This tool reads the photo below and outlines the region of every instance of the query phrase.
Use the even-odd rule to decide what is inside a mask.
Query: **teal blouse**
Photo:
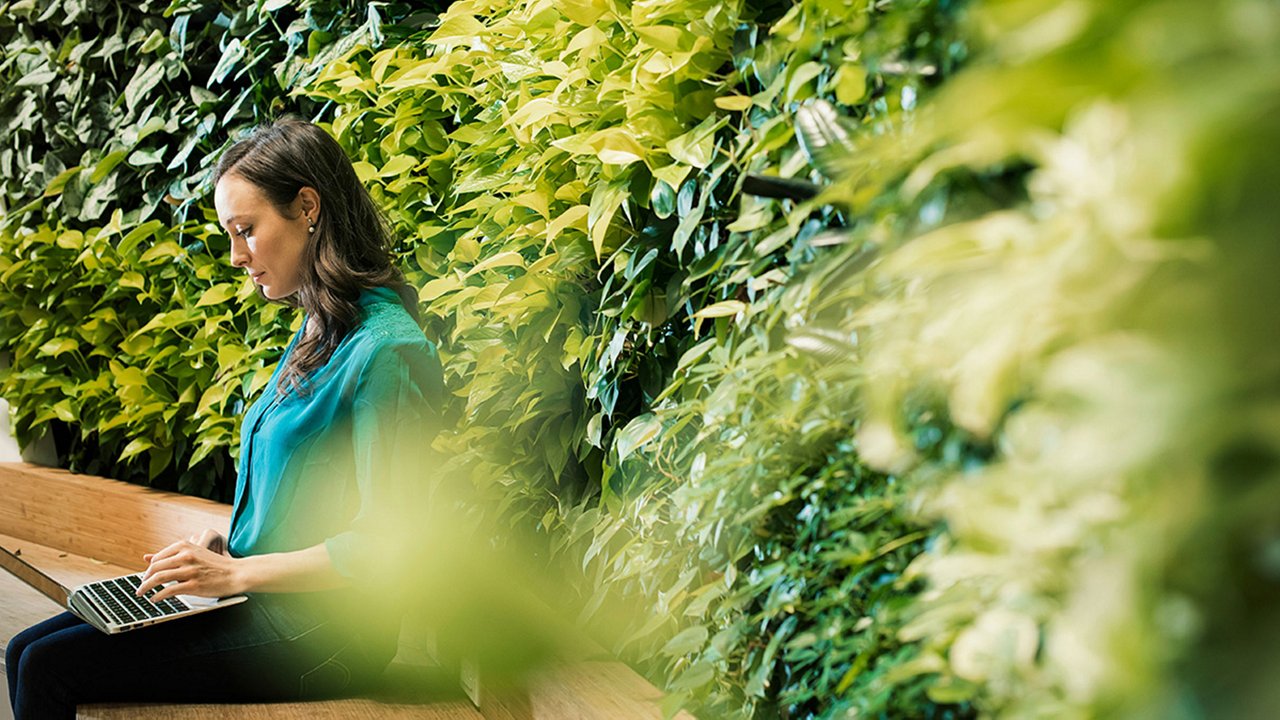
[[[389,535],[398,524],[395,515],[412,509],[412,499],[425,492],[421,487],[432,437],[438,430],[444,387],[438,355],[392,289],[374,288],[360,294],[361,319],[324,365],[306,377],[303,388],[279,392],[278,377],[303,331],[294,336],[263,394],[254,402],[243,419],[239,468],[229,543],[230,552],[235,557],[303,549],[324,542],[334,567],[342,575],[357,581],[367,580],[388,548],[403,540]]]

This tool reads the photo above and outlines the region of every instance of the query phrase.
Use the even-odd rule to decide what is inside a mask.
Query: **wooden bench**
[[[464,664],[460,685],[458,675],[444,670],[435,662],[432,635],[423,619],[406,618],[399,651],[385,675],[385,687],[367,697],[306,703],[197,705],[106,704],[79,707],[78,717],[104,719],[194,720],[208,718],[352,718],[431,718],[441,720],[547,720],[661,718],[659,691],[624,664],[608,658],[597,648],[540,671],[515,690],[486,687],[481,673]],[[107,479],[21,463],[0,463],[0,566],[65,608],[67,591],[79,584],[143,569],[142,555],[208,527],[227,533],[231,506]],[[693,720],[686,712],[677,717]]]

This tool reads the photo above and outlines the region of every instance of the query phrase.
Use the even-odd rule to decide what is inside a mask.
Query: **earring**
[[[314,222],[308,217],[308,221],[309,225],[308,230],[309,234],[315,234],[316,228]]]

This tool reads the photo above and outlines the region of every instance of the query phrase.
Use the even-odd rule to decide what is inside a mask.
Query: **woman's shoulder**
[[[387,345],[431,345],[415,320],[401,303],[399,295],[395,291],[388,288],[372,288],[362,292],[359,300],[362,311],[359,323],[353,330],[352,337],[357,343],[368,346],[372,349]]]
[[[371,346],[378,347],[385,345],[430,345],[429,341],[411,315],[400,304],[380,303],[366,308],[364,316],[354,332],[354,339]]]
[[[424,374],[434,377],[441,373],[435,346],[425,335],[413,317],[400,303],[398,295],[388,290],[389,296],[376,297],[373,301],[365,302],[368,292],[362,295],[363,316],[350,337],[350,353],[348,362],[363,376],[383,375],[395,367],[414,375]]]

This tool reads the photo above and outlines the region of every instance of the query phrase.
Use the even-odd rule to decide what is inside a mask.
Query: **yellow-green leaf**
[[[530,209],[536,212],[544,218],[548,218],[549,214],[548,199],[545,193],[533,191],[518,196],[512,199],[514,203]]]
[[[692,46],[693,34],[679,27],[657,25],[636,27],[634,32],[649,46],[669,54],[689,50]]]
[[[695,626],[686,629],[670,639],[661,650],[662,654],[673,657],[677,657],[689,654],[702,648],[709,636],[709,632],[705,626]]]
[[[462,287],[462,282],[456,275],[450,274],[435,279],[428,282],[423,286],[419,293],[419,299],[423,302],[430,302],[448,293],[456,290]]]
[[[628,131],[621,128],[611,128],[597,134],[592,140],[592,145],[596,150],[597,157],[605,164],[625,165],[643,160],[646,153],[645,149],[630,135]]]
[[[64,249],[77,250],[83,246],[84,242],[84,234],[79,231],[73,230],[69,230],[60,234],[56,241],[57,246]]]
[[[135,456],[155,446],[152,441],[144,438],[136,438],[126,445],[120,456],[120,460],[126,460]]]
[[[524,259],[518,252],[510,251],[502,252],[479,263],[468,272],[468,276],[487,270],[505,267],[524,267],[525,263]]]
[[[120,368],[115,374],[115,380],[117,385],[121,387],[138,387],[147,385],[147,377],[143,371],[136,367],[131,366]]]
[[[70,423],[78,421],[74,406],[72,406],[70,399],[64,399],[55,404],[52,408],[55,415],[64,422]]]
[[[484,25],[473,16],[468,14],[449,15],[428,39],[427,43],[442,43],[447,40],[470,39],[477,37],[484,31]]]
[[[149,335],[143,334],[131,337],[121,342],[120,347],[126,354],[134,356],[141,356],[154,345],[154,341]]]
[[[806,91],[809,83],[826,69],[822,64],[811,61],[798,66],[791,74],[787,87],[786,96],[789,101],[794,101],[803,99],[812,93]]]
[[[728,122],[727,116],[717,118],[715,115],[708,117],[692,130],[668,142],[666,146],[668,153],[677,161],[700,169],[709,166],[715,151],[715,135],[718,129]]]
[[[52,339],[44,344],[39,348],[38,354],[56,357],[64,353],[76,350],[79,345],[75,340],[68,338]]]
[[[624,460],[635,451],[654,439],[662,429],[663,425],[660,419],[651,413],[637,417],[630,422],[618,433],[615,445],[618,453],[619,461]]]
[[[44,197],[52,197],[60,194],[65,186],[74,176],[80,172],[82,168],[78,165],[67,169],[60,173],[51,180],[44,193]]]
[[[653,170],[653,174],[654,178],[665,182],[673,189],[678,190],[693,168],[691,166],[679,163],[673,163],[666,166]]]
[[[370,163],[362,160],[352,164],[358,178],[364,183],[368,183],[374,180],[378,177],[378,169]]]
[[[219,367],[225,370],[239,364],[248,353],[248,349],[237,343],[229,342],[220,346],[217,353]]]
[[[207,388],[203,394],[197,406],[196,412],[199,416],[208,413],[213,406],[221,401],[225,398],[227,391],[227,385],[223,384],[216,384]]]
[[[585,205],[575,205],[567,210],[548,224],[546,232],[548,241],[554,240],[561,232],[570,227],[576,227],[585,233],[587,228],[585,221],[589,212],[589,207]]]
[[[746,110],[752,106],[753,102],[752,98],[748,96],[738,95],[719,96],[713,101],[717,107],[725,110],[736,111],[742,111]]]
[[[555,7],[567,18],[577,24],[585,27],[592,26],[605,12],[607,8],[606,3],[602,0],[556,0]]]
[[[174,242],[170,241],[166,241],[158,244],[150,248],[139,258],[142,263],[149,263],[154,260],[169,257],[176,257],[182,255],[184,251],[181,246]]]
[[[236,292],[235,286],[229,283],[220,283],[204,291],[195,306],[200,307],[221,304],[226,302],[235,296]]]
[[[861,101],[865,95],[867,74],[865,68],[853,63],[846,63],[840,67],[834,78],[835,91],[837,99],[842,105],[853,105]]]
[[[100,182],[121,162],[127,157],[128,151],[124,150],[120,150],[108,154],[97,162],[89,178],[90,183],[96,184]]]
[[[695,318],[708,318],[732,316],[744,311],[747,307],[745,303],[734,300],[728,300],[713,304],[698,311],[692,316]]]
[[[122,287],[143,290],[145,289],[145,278],[141,273],[134,271],[127,271],[123,273],[118,281],[118,285]]]
[[[411,156],[402,154],[394,157],[385,164],[379,172],[379,177],[385,177],[402,175],[416,166],[419,160]]]

